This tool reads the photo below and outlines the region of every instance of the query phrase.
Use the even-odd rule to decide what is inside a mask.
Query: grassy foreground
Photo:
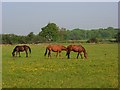
[[[71,59],[67,59],[63,50],[62,54],[62,58],[57,58],[55,57],[56,53],[52,53],[52,58],[50,59],[46,57],[45,59],[44,54],[46,45],[48,44],[40,44],[38,45],[28,45],[31,47],[32,51],[31,55],[27,58],[25,57],[25,53],[21,53],[21,57],[17,57],[13,58],[11,55],[11,53],[15,45],[3,45],[2,48],[2,87],[5,88],[114,88],[118,86],[118,45],[116,44],[84,44],[82,45],[86,48],[88,55],[88,60],[83,59],[79,58],[77,61],[76,57],[77,53],[71,52]],[[66,47],[69,44],[65,44]]]

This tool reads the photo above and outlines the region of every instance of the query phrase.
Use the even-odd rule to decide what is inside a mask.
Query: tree
[[[24,44],[28,43],[27,36],[19,36],[18,41],[18,43],[23,44]]]
[[[118,32],[115,36],[117,42],[120,42],[120,32]]]
[[[27,35],[29,38],[33,38],[35,36],[33,32],[31,32]]]
[[[17,42],[18,40],[18,36],[13,34],[3,34],[2,37],[2,43],[5,44],[15,44],[19,42]]]
[[[54,23],[48,23],[48,25],[42,28],[41,27],[42,31],[40,33],[41,36],[45,38],[46,41],[55,41],[59,40],[59,27]]]
[[[67,38],[67,32],[66,28],[61,28],[59,31],[59,35],[60,33],[59,37],[60,41],[66,40]]]
[[[34,42],[33,39],[35,36],[33,32],[30,32],[26,37],[27,39],[28,44],[29,43],[33,43]]]

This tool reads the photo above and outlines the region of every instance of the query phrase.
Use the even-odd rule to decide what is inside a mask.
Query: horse
[[[28,48],[30,53],[31,53],[31,48],[29,46],[25,45],[20,45],[22,46],[16,46],[13,50],[12,55],[14,58],[15,54],[16,51],[16,57],[19,52],[19,57],[22,57],[20,56],[20,52],[21,52],[25,51],[26,53],[26,57],[28,57]]]
[[[44,56],[46,56],[47,54],[47,50],[49,50],[48,54],[48,57],[51,57],[51,51],[56,52],[57,52],[56,57],[58,57],[58,53],[60,57],[61,55],[60,56],[61,51],[66,51],[66,47],[62,45],[48,45],[46,48],[46,50]]]
[[[86,51],[84,47],[80,45],[69,45],[68,47],[67,45],[67,50],[66,57],[67,55],[69,60],[70,58],[70,53],[71,51],[78,52],[77,56],[77,60],[79,56],[80,53],[82,60],[83,58],[81,53],[83,52],[84,53],[84,57],[87,59],[88,58],[87,55]]]

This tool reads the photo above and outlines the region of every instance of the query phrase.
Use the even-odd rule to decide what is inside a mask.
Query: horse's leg
[[[56,58],[57,58],[59,51],[57,51]]]
[[[70,51],[67,52],[68,59],[70,59]]]
[[[16,50],[16,56],[17,58],[17,53],[18,53]]]
[[[77,58],[78,60],[79,54],[79,53],[78,51]]]
[[[49,49],[48,56],[49,57],[51,57],[51,51]]]
[[[48,52],[48,56],[49,58],[49,53],[51,52]]]
[[[80,52],[81,58],[82,60],[83,58],[83,57],[81,53]]]
[[[61,51],[59,51],[59,57],[61,57]]]
[[[20,51],[19,53],[19,57],[22,57],[20,55]]]
[[[26,57],[28,57],[28,53],[26,49],[25,53],[26,51]]]

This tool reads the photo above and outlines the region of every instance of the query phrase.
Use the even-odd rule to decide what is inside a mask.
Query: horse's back
[[[77,51],[75,52],[79,51],[82,51],[83,49],[82,45],[71,45],[67,46],[67,49],[73,51]]]
[[[17,46],[13,49],[16,50],[20,47],[18,46]]]
[[[57,51],[61,51],[62,49],[62,45],[49,45],[48,44],[47,49],[57,52]]]
[[[29,46],[25,45],[20,45],[22,46],[17,45],[14,49],[17,51],[23,51],[27,49],[28,49]]]

